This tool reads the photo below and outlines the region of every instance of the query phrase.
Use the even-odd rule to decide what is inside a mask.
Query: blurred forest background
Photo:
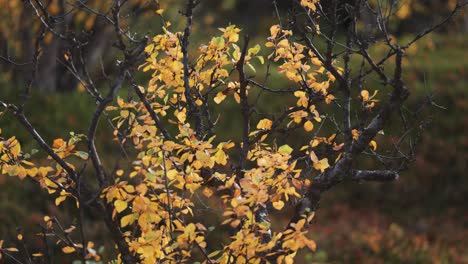
[[[306,263],[468,263],[468,179],[467,175],[468,147],[468,115],[468,48],[468,9],[466,8],[452,21],[410,48],[406,64],[405,77],[412,94],[408,107],[415,108],[424,100],[433,99],[433,107],[424,110],[425,116],[421,125],[425,129],[415,163],[396,183],[376,184],[344,184],[326,194],[310,232],[318,245],[317,253],[303,256]],[[70,131],[85,133],[95,103],[56,57],[67,53],[66,43],[45,34],[43,54],[40,60],[33,93],[26,106],[26,113],[32,122],[49,141],[57,137],[66,137]],[[27,62],[32,56],[34,40],[40,29],[31,9],[18,0],[0,0],[0,98],[14,103],[31,80],[31,69]],[[203,0],[196,11],[191,47],[195,47],[219,32],[217,27],[224,27],[230,23],[237,25],[256,42],[267,37],[269,27],[277,22],[272,0]],[[39,232],[43,215],[55,215],[63,219],[67,219],[67,210],[57,209],[50,199],[32,183],[0,174],[0,239],[16,237],[16,228],[23,228],[25,235]],[[99,17],[78,13],[73,17],[59,23],[57,30],[71,30],[87,34],[96,34],[100,37],[90,45],[87,60],[92,65],[90,74],[95,78],[97,86],[107,89],[108,85],[102,73],[112,74],[115,69],[116,49],[112,49],[111,29],[103,27]],[[396,39],[403,40],[447,16],[457,2],[450,0],[404,0],[391,27]],[[161,21],[154,14],[158,4],[154,1],[131,0],[124,22],[135,34],[153,36],[161,32]],[[0,115],[0,127],[5,135],[16,135],[27,149],[37,148],[26,132],[9,115]],[[183,0],[161,1],[165,16],[177,28],[181,28],[183,22],[179,13],[183,8]],[[109,160],[116,148],[108,135],[113,129],[103,121],[99,148],[107,151]],[[237,137],[239,124],[236,115],[224,117],[234,120],[227,127],[218,128],[226,138]],[[56,14],[64,14],[76,1],[54,1],[47,7]],[[111,1],[86,1],[97,10],[107,10]],[[289,4],[287,0],[278,0],[280,14],[285,14]],[[284,79],[272,76],[278,87],[289,85]],[[282,105],[281,97],[271,99],[271,105]],[[148,76],[140,75],[140,84],[146,84]],[[106,241],[102,236],[96,241]],[[377,47],[374,55],[380,55]],[[17,64],[12,66],[10,59]]]

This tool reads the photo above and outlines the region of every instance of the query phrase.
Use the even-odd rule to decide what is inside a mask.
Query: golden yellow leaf
[[[207,196],[205,197],[210,198],[213,194],[213,190],[211,188],[205,187],[202,192],[204,196]]]
[[[328,162],[328,159],[326,158],[322,159],[320,161],[316,162],[313,163],[313,167],[317,170],[319,170],[323,173],[325,169],[329,168],[330,166]]]
[[[366,90],[362,90],[361,93],[362,100],[365,102],[369,100],[369,92]]]
[[[203,151],[197,151],[195,155],[196,155],[197,160],[200,161],[203,166],[212,168],[214,165],[214,161],[212,160],[211,159],[209,155]]]
[[[377,143],[373,140],[369,142],[369,146],[374,150],[372,151],[376,151],[377,149]]]
[[[61,138],[58,138],[54,140],[53,143],[53,147],[57,149],[61,147],[67,143]]]
[[[11,143],[14,144],[10,150],[10,152],[13,157],[14,158],[18,157],[21,151],[21,147],[20,143],[16,140],[15,140]]]
[[[284,260],[284,263],[287,264],[293,264],[294,262],[294,256],[296,254],[292,253],[295,254],[293,255],[291,254],[286,256]]]
[[[131,215],[127,215],[121,218],[121,227],[124,227],[134,222],[135,220],[135,215],[133,214],[129,214]]]
[[[162,15],[164,11],[164,9],[159,9],[154,12],[157,14]]]
[[[304,127],[305,131],[309,132],[313,130],[314,126],[312,122],[309,120],[304,123]]]
[[[287,48],[289,47],[289,43],[288,39],[284,38],[286,39],[282,39],[277,45],[278,48]]]
[[[272,42],[266,42],[265,45],[267,47],[274,47],[275,44]]]
[[[186,109],[184,108],[183,110],[179,111],[176,110],[175,114],[177,118],[180,123],[184,123],[186,119]]]
[[[76,229],[76,227],[72,225],[73,226],[71,226],[67,229],[64,230],[65,233],[71,233],[72,231]]]
[[[399,8],[395,14],[397,18],[403,20],[409,17],[412,13],[411,6],[410,8],[410,3],[406,3],[402,4],[400,8]]]
[[[235,143],[234,142],[230,142],[228,143],[227,143],[224,145],[223,146],[224,149],[229,149],[235,146]]]
[[[62,248],[62,252],[66,254],[69,254],[74,252],[77,250],[73,247],[69,246],[66,246]]]
[[[231,226],[231,227],[235,228],[242,222],[238,219],[233,220],[230,224]]]
[[[275,209],[280,210],[284,207],[284,202],[281,200],[277,201],[272,203],[272,204]]]
[[[59,206],[65,199],[66,201],[67,196],[60,196],[56,198],[55,201],[56,206]]]
[[[353,137],[353,140],[357,140],[358,139],[360,134],[358,130],[357,129],[353,129],[351,132]]]
[[[120,213],[125,210],[128,206],[128,203],[126,201],[116,200],[114,203],[115,209],[116,209],[118,213]]]
[[[234,93],[234,98],[235,100],[239,105],[240,101],[240,97],[238,93],[236,93],[238,92]]]
[[[330,94],[326,96],[325,100],[326,104],[330,104],[335,98],[334,95]]]
[[[314,64],[316,66],[322,66],[322,62],[316,57],[312,57],[311,61],[313,65]]]
[[[307,222],[310,223],[314,217],[315,216],[315,212],[312,212],[307,218]]]
[[[276,38],[277,35],[280,30],[280,26],[278,25],[274,25],[270,27],[270,33],[272,37],[272,38]]]
[[[218,92],[214,99],[214,102],[218,104],[220,104],[226,97],[226,95],[222,92]]]
[[[262,121],[261,119],[257,125],[257,129],[263,129],[267,130],[271,129],[273,122],[271,120],[267,119],[262,119]]]
[[[215,158],[215,162],[222,165],[226,165],[227,163],[227,156],[225,152],[221,149],[217,151],[214,156]]]
[[[312,240],[306,239],[305,242],[306,245],[310,250],[315,251],[316,249],[316,243]]]
[[[315,153],[314,151],[311,151],[309,155],[312,162],[315,163],[319,162],[318,158]]]

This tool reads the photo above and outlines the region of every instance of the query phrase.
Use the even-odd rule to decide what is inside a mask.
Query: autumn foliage
[[[429,32],[423,32],[407,43],[397,43],[385,27],[390,18],[374,11],[382,7],[362,0],[347,9],[352,21],[348,28],[340,28],[343,17],[337,16],[338,1],[334,1],[334,7],[323,10],[318,0],[296,1],[288,19],[278,16],[279,23],[272,25],[264,42],[255,43],[235,25],[227,25],[208,41],[197,47],[191,45],[193,12],[198,3],[188,0],[183,12],[186,22],[182,29],[172,26],[160,5],[155,6],[154,13],[163,23],[157,36],[137,38],[119,24],[126,1],[111,1],[109,12],[101,14],[83,4],[77,6],[78,10],[104,17],[115,31],[114,47],[121,52],[121,60],[116,61],[118,68],[107,91],[97,87],[88,73],[81,47],[87,45],[86,39],[54,31],[52,15],[36,1],[24,1],[34,10],[43,30],[69,43],[71,48],[59,57],[97,105],[91,120],[82,120],[87,127],[85,134],[71,132],[69,137],[46,142],[30,123],[24,112],[28,100],[17,103],[0,101],[5,114],[15,116],[39,145],[46,158],[35,160],[37,150],[25,150],[9,128],[3,128],[0,145],[2,174],[31,180],[46,191],[60,208],[67,200],[76,207],[78,225],[64,228],[54,216],[45,216],[41,236],[54,236],[64,254],[75,254],[76,258],[99,261],[101,257],[96,251],[94,243],[86,238],[82,225],[86,220],[85,208],[98,213],[116,245],[116,263],[191,263],[195,261],[206,263],[292,263],[299,250],[315,251],[316,245],[307,234],[322,194],[342,181],[393,181],[407,165],[415,148],[410,137],[411,126],[401,109],[410,92],[403,79],[405,52],[413,43]],[[106,119],[112,124],[112,138],[121,151],[103,159],[96,136],[99,126]],[[217,127],[226,120],[226,105],[235,110],[242,123],[241,136],[227,140]],[[403,125],[392,150],[385,150],[391,157],[380,154],[379,139],[387,136],[384,132],[391,119],[402,118]],[[372,33],[381,39],[364,39],[358,33],[362,22],[360,14],[365,12],[384,18]],[[268,102],[264,94],[281,95],[281,108],[265,113],[262,109]],[[2,247],[3,240],[0,244],[0,258],[21,259],[16,247]],[[383,58],[374,59],[368,50],[372,45],[380,45],[389,51]],[[213,207],[220,220],[213,227],[213,220],[204,218],[202,211]],[[43,252],[30,252],[28,257],[40,262],[52,257]],[[301,146],[278,138],[284,134],[301,138]],[[290,87],[277,87],[269,79],[274,73]],[[360,166],[363,155],[372,157],[375,163],[368,167]],[[289,215],[289,223],[275,223],[275,215]],[[135,71],[150,78],[148,83],[139,83]],[[128,87],[128,95],[118,91]],[[218,232],[218,240],[208,238]],[[462,5],[456,4],[454,13]],[[339,33],[345,37],[337,41]]]

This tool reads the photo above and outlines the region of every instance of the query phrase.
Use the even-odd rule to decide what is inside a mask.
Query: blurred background
[[[318,243],[316,254],[305,253],[301,259],[306,263],[468,263],[468,179],[467,175],[468,151],[468,115],[468,78],[468,8],[449,23],[421,40],[409,50],[405,68],[405,78],[412,93],[408,108],[414,108],[429,95],[438,106],[424,111],[426,125],[415,161],[396,183],[381,184],[342,184],[326,194],[309,233]],[[67,50],[67,44],[46,33],[33,93],[26,106],[26,115],[49,142],[58,137],[67,137],[70,131],[84,134],[95,105],[79,84],[60,62],[60,58]],[[0,100],[16,103],[31,78],[31,67],[26,63],[32,56],[34,42],[40,26],[31,9],[20,0],[0,0],[0,64]],[[277,22],[271,0],[203,0],[196,11],[191,46],[195,47],[219,33],[218,27],[235,24],[253,39],[250,43],[262,43],[269,33],[268,28]],[[0,239],[14,239],[17,228],[22,228],[25,234],[36,234],[43,215],[56,215],[72,224],[74,212],[65,206],[58,209],[47,195],[31,182],[0,174]],[[95,16],[78,12],[57,25],[61,29],[96,35],[95,42],[88,47],[87,60],[90,66],[90,72],[100,89],[108,89],[108,83],[103,77],[102,70],[111,75],[116,70],[117,49],[111,48],[113,31]],[[396,14],[397,18],[390,26],[395,37],[402,41],[447,16],[456,4],[455,0],[405,0]],[[156,7],[155,1],[131,0],[123,23],[139,36],[161,34],[161,20],[153,14]],[[0,114],[0,126],[4,137],[16,135],[26,149],[38,148],[27,134],[8,114]],[[161,2],[165,18],[173,23],[173,31],[182,27],[185,19],[178,13],[184,9],[183,1],[168,0]],[[99,136],[100,148],[110,160],[116,148],[107,135],[113,130],[106,124],[102,124]],[[238,137],[236,115],[223,117],[233,121],[217,129],[225,138]],[[59,15],[72,8],[67,1],[52,0],[48,8],[50,12]],[[112,1],[88,1],[89,5],[98,10],[107,11]],[[281,14],[285,14],[290,2],[277,0]],[[272,76],[278,86],[289,85],[283,78]],[[270,104],[278,106],[282,104],[281,98],[272,98]],[[141,84],[146,83],[149,76],[142,74],[138,77]],[[89,229],[101,228],[91,220]],[[8,62],[8,58],[15,61],[16,66]],[[31,235],[31,244],[38,243]],[[104,237],[96,237],[98,241],[105,241]],[[380,50],[373,50],[377,56]]]

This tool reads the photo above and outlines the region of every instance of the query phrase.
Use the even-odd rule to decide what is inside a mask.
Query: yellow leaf
[[[256,58],[259,60],[262,65],[264,64],[264,60],[263,56],[257,56]]]
[[[310,223],[314,217],[315,216],[315,212],[312,212],[307,218],[307,222]]]
[[[285,257],[284,263],[287,264],[293,264],[294,262],[294,256],[288,255]]]
[[[261,119],[257,125],[257,129],[263,129],[267,130],[271,129],[273,122],[271,120],[267,119],[262,119],[262,121]]]
[[[213,194],[213,190],[211,188],[205,187],[202,192],[204,196],[207,196],[205,197],[210,198]]]
[[[215,103],[220,104],[226,97],[226,95],[222,92],[218,92],[215,98],[214,99]]]
[[[231,226],[231,227],[235,228],[242,222],[238,219],[233,220],[230,224]]]
[[[19,234],[18,233],[17,238],[19,241],[23,240],[23,235],[22,234]]]
[[[314,151],[311,151],[309,155],[310,155],[310,158],[313,163],[315,163],[319,162],[318,158],[315,153]]]
[[[15,158],[19,155],[21,150],[21,146],[19,142],[16,140],[15,139],[12,143],[14,144],[11,149],[10,151],[12,156]]]
[[[265,45],[267,47],[274,47],[275,44],[272,42],[266,42]],[[269,56],[268,58],[270,58]]]
[[[272,203],[274,204],[272,204],[275,209],[280,210],[284,207],[284,202],[281,200],[277,201]]]
[[[121,218],[121,227],[124,227],[134,222],[135,220],[135,215],[133,214],[129,214],[131,215],[127,215]]]
[[[72,225],[73,226],[68,227],[70,228],[64,230],[65,233],[69,233],[74,232],[72,231],[76,229],[76,227]]]
[[[404,3],[398,10],[395,14],[397,18],[403,20],[407,18],[411,15],[412,11],[409,3]]]
[[[60,196],[56,198],[55,202],[56,206],[58,206],[65,200],[67,196]]]
[[[154,12],[157,14],[162,15],[164,11],[164,9],[159,9]]]
[[[115,209],[116,209],[118,213],[120,213],[125,210],[128,206],[128,203],[126,201],[116,200],[114,203]]]
[[[69,246],[66,246],[62,248],[63,253],[68,254],[75,252],[77,250],[73,247]]]
[[[305,131],[309,132],[313,130],[314,126],[312,122],[309,120],[304,123],[304,127]]]
[[[64,140],[62,138],[58,138],[54,140],[53,143],[53,147],[57,149],[61,147],[65,144],[66,144]]]
[[[373,140],[371,141],[370,141],[369,145],[373,150],[374,151],[378,150],[377,149],[377,143]]]
[[[357,129],[353,129],[351,132],[353,137],[353,140],[357,140],[358,139],[360,134],[358,130]]]
[[[213,258],[222,252],[221,250],[217,250],[212,252],[208,255],[208,258],[211,258],[209,259]]]
[[[227,143],[224,145],[223,146],[224,149],[229,149],[235,146],[235,143],[234,142],[230,142],[228,143]]]
[[[284,38],[286,39],[281,40],[277,45],[278,48],[287,48],[289,47],[289,43],[288,39]]]
[[[186,119],[186,109],[184,108],[183,110],[179,112],[179,111],[176,110],[175,114],[180,123],[184,123]]]
[[[311,60],[312,64],[314,64],[316,66],[322,66],[322,62],[316,57],[313,57]]]
[[[323,159],[317,162],[314,162],[313,166],[316,170],[320,170],[323,173],[325,169],[329,168],[330,167],[328,161],[328,159],[326,158]]]
[[[310,240],[306,239],[305,241],[306,245],[310,250],[315,251],[316,249],[316,243],[312,240]]]
[[[272,38],[276,38],[277,35],[280,30],[280,26],[278,25],[274,25],[270,27],[270,33],[272,37]]]
[[[330,104],[335,98],[334,95],[330,94],[326,96],[325,100],[326,104]]]
[[[368,101],[369,99],[369,92],[366,90],[362,90],[361,92],[361,96],[364,102]]]
[[[227,163],[227,156],[225,152],[221,149],[219,150],[218,150],[214,156],[215,158],[215,162],[222,165],[226,165]]]
[[[211,160],[210,156],[206,153],[202,151],[198,151],[197,150],[196,155],[197,160],[201,162],[203,166],[212,168],[214,165],[214,161]]]
[[[235,100],[239,105],[240,101],[240,97],[238,93],[236,93],[238,92],[234,93],[234,98]]]

